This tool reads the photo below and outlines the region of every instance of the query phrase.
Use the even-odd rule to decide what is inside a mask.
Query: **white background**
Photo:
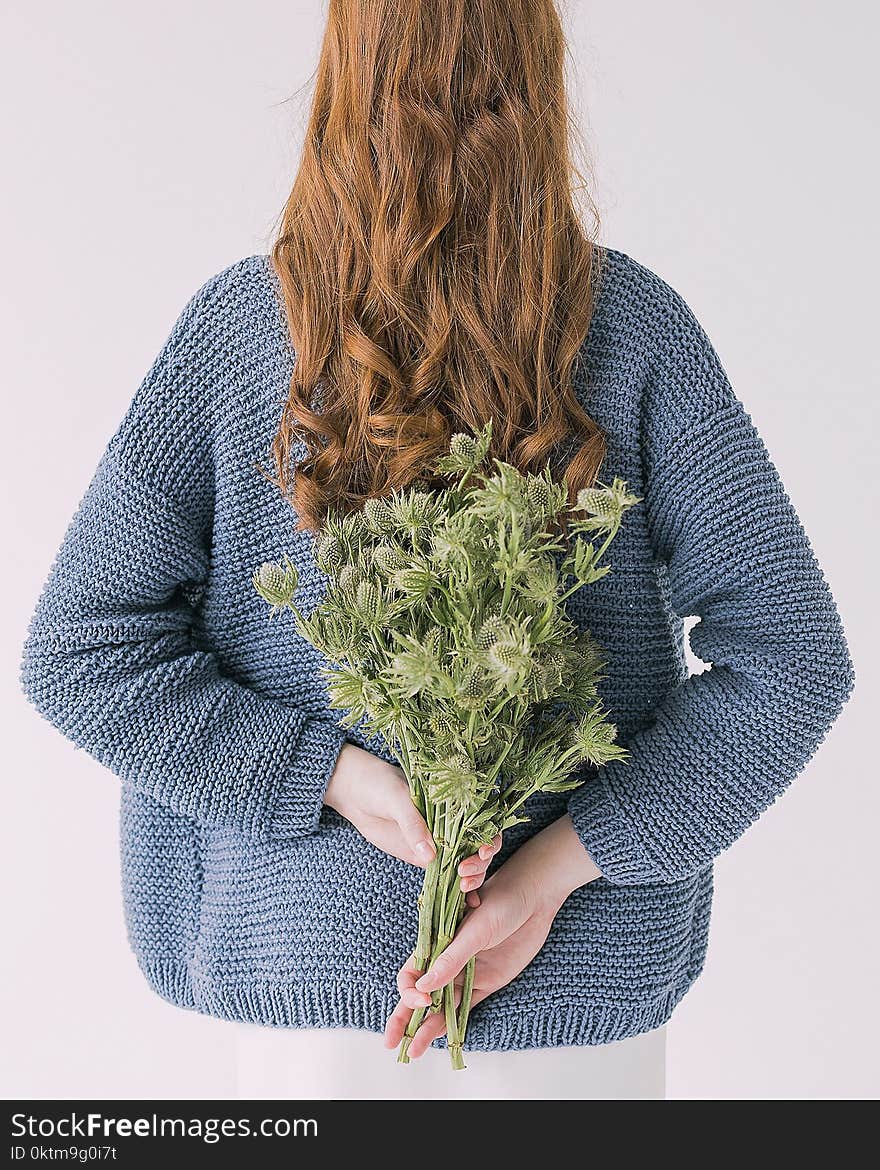
[[[877,272],[874,50],[879,29],[869,3],[632,1],[566,4],[573,59],[573,94],[592,148],[604,241],[633,255],[679,289],[700,317],[773,455],[840,605],[858,671],[857,691],[817,757],[793,788],[719,864],[709,964],[667,1029],[667,1096],[672,1099],[871,1098],[878,1090],[876,835],[880,815],[874,745],[878,703],[873,598],[876,594]],[[236,1089],[227,1025],[169,1007],[147,990],[124,941],[119,894],[115,780],[43,723],[18,694],[17,664],[28,618],[56,547],[108,438],[186,299],[210,275],[244,255],[265,250],[292,178],[324,10],[313,2],[208,3],[21,0],[8,6],[2,42],[2,343],[4,394],[3,742],[6,780],[0,858],[5,873],[2,1094],[9,1097],[227,1097]]]

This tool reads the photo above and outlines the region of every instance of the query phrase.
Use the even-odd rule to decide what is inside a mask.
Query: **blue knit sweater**
[[[265,255],[256,254],[212,277],[187,303],[110,442],[62,543],[30,627],[23,663],[23,688],[42,715],[121,778],[122,871],[128,935],[141,968],[156,991],[181,1007],[273,1025],[381,1028],[395,1001],[395,973],[413,946],[420,871],[383,854],[321,801],[344,736],[328,709],[317,654],[285,621],[271,623],[249,580],[257,563],[289,553],[300,570],[304,604],[318,601],[323,584],[288,506],[263,475],[294,359],[274,273]],[[610,441],[602,479],[620,474],[640,497],[613,548],[613,574],[571,598],[570,611],[604,646],[609,665],[602,695],[632,754],[573,793],[535,798],[530,822],[507,833],[503,856],[566,809],[604,876],[567,899],[542,951],[520,977],[474,1009],[469,1040],[474,1048],[518,1048],[608,1042],[661,1025],[700,972],[706,949],[714,859],[768,807],[810,759],[852,690],[853,669],[834,600],[764,444],[734,393],[707,337],[679,293],[622,252],[607,249],[597,308],[575,369],[577,387]],[[682,617],[698,615],[691,645],[712,669],[689,679],[684,657]],[[347,737],[383,755],[354,731]]]

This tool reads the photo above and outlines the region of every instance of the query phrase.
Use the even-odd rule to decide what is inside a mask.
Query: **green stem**
[[[437,830],[443,823],[444,833],[443,843],[430,867],[432,884],[427,894],[428,876],[427,872],[419,907],[419,938],[417,944],[417,965],[420,970],[428,970],[452,940],[459,924],[464,906],[464,897],[460,889],[457,867],[463,847],[464,831],[462,810],[455,813],[447,805],[442,809],[436,809],[435,820]],[[428,1013],[440,1010],[444,1005],[447,988],[433,992],[431,1008],[419,1008],[413,1011],[398,1053],[398,1062],[409,1063],[408,1049],[412,1040]],[[464,1068],[461,1049],[465,1034],[459,1029],[453,1035],[457,1037],[458,1055],[452,1055],[453,1067]],[[425,953],[430,957],[422,964],[422,957]],[[447,1004],[447,1029],[449,1025],[449,1009]],[[429,946],[424,949],[426,938]]]
[[[446,915],[444,925],[446,934],[450,940],[454,937],[462,917],[464,905],[464,895],[458,885],[458,876],[455,872],[456,887],[454,893],[447,889],[446,908]]]
[[[418,900],[418,929],[417,942],[413,960],[417,971],[424,972],[427,968],[427,964],[432,952],[432,940],[435,902],[441,866],[439,851],[427,868]]]
[[[464,1063],[462,1051],[462,1037],[459,1030],[455,1001],[455,991],[454,982],[446,985],[444,992],[445,1011],[448,1043],[451,1063],[454,1070],[462,1070],[466,1067]]]
[[[498,758],[486,774],[485,781],[488,784],[492,784],[497,777],[509,753],[514,746],[515,742],[514,737],[511,736],[507,741]]]
[[[421,1007],[414,1010],[401,1043],[398,1055],[398,1062],[404,1064],[409,1063],[408,1050],[411,1042],[429,1011],[434,1009],[433,1008]],[[451,943],[451,937],[440,936],[437,941],[432,951],[428,969],[439,955]],[[438,994],[442,996],[443,988]]]
[[[461,1043],[465,1040],[472,999],[474,983],[475,957],[471,957],[465,968],[464,979],[457,1023],[457,1028]]]
[[[511,596],[511,579],[509,573],[505,577],[501,604],[500,615],[502,617],[506,616]]]
[[[599,568],[601,560],[608,550],[619,530],[621,525],[617,524],[613,526],[606,539],[593,559],[593,568]],[[577,581],[571,588],[564,592],[559,596],[557,604],[561,605],[576,592],[583,587],[584,582]]]

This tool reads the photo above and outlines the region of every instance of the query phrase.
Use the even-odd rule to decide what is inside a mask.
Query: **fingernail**
[[[434,850],[431,844],[424,840],[418,842],[415,847],[416,854],[421,860],[429,861],[433,859],[434,854]]]
[[[465,877],[473,876],[480,872],[480,867],[470,864],[460,863],[458,870],[460,876]]]
[[[479,856],[484,860],[488,860],[492,855],[492,847],[488,845],[482,845],[479,850]]]

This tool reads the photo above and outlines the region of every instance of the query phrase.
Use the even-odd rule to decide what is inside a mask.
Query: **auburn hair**
[[[573,491],[594,481],[606,449],[602,432],[577,399],[572,367],[587,334],[595,300],[601,253],[575,210],[575,192],[587,189],[572,158],[565,84],[565,40],[554,0],[331,0],[301,163],[270,254],[281,287],[294,355],[292,382],[273,445],[276,482],[296,509],[299,529],[318,529],[329,508],[350,509],[428,475],[453,433],[493,423],[491,454],[527,471],[552,465]]]

